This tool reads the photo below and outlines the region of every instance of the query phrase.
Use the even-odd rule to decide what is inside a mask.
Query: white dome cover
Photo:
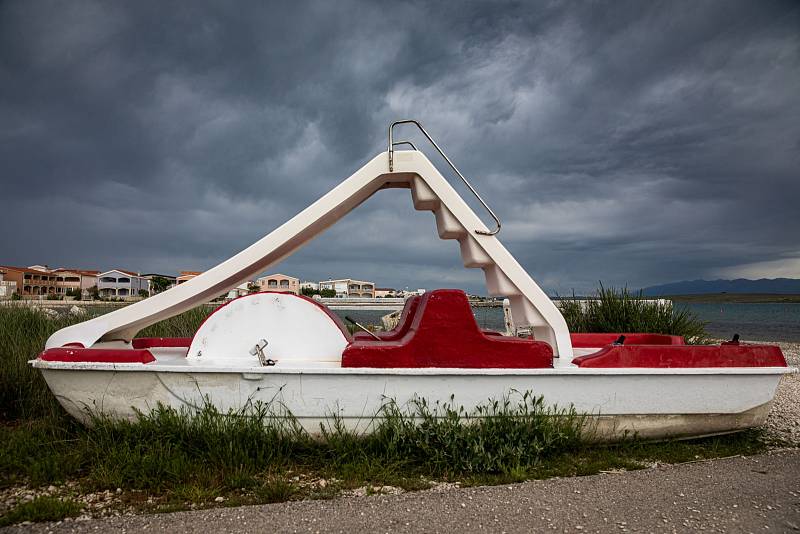
[[[187,358],[197,363],[224,362],[261,366],[258,356],[251,353],[256,344],[266,339],[267,344],[263,351],[265,356],[281,364],[296,361],[341,362],[341,354],[349,342],[341,328],[321,305],[310,300],[290,293],[264,292],[244,296],[233,300],[214,311],[197,331],[190,346]]]

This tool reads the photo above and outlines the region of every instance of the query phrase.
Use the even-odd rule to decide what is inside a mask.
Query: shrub
[[[572,332],[597,333],[607,332],[632,333],[653,333],[683,336],[688,343],[703,343],[707,341],[706,324],[685,307],[677,308],[669,301],[660,302],[651,300],[643,296],[642,292],[632,293],[626,288],[606,288],[601,284],[596,294],[585,299],[574,296],[560,301],[560,310]]]
[[[100,298],[99,291],[97,285],[93,285],[95,286],[92,286],[86,290],[88,294],[91,298],[96,300]]]
[[[70,288],[65,292],[65,296],[69,297],[73,297],[79,299],[82,297],[82,293],[80,288]]]

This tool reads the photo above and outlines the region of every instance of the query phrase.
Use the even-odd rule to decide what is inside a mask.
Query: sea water
[[[684,306],[694,313],[702,320],[708,322],[707,330],[711,335],[721,338],[729,338],[738,333],[743,340],[785,341],[794,342],[800,341],[800,303],[675,303],[676,307]]]
[[[677,302],[675,308],[686,307],[703,321],[707,322],[707,331],[711,336],[726,339],[738,333],[744,341],[779,341],[800,342],[800,303],[683,303]],[[479,307],[472,310],[481,328],[501,331],[505,330],[502,307]],[[362,310],[335,311],[341,316],[347,315],[362,324],[369,325],[380,325],[382,316],[388,311]]]

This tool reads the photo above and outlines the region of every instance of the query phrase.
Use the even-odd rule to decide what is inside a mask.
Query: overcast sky
[[[417,118],[426,126],[504,221],[501,240],[546,291],[589,290],[598,282],[635,287],[685,279],[728,277],[800,277],[800,2],[763,1],[446,3],[442,2],[222,2],[0,2],[0,263],[165,272],[206,269],[246,247],[304,208],[385,148],[387,123],[396,118]],[[377,195],[275,270],[307,279],[349,277],[373,280],[380,286],[455,287],[484,292],[482,272],[462,269],[456,241],[438,241],[432,214],[413,210],[408,190],[388,190]]]

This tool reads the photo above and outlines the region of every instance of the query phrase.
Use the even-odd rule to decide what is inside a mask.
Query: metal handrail
[[[494,212],[483,199],[469,182],[417,120],[409,119],[393,121],[389,127],[389,140],[388,144],[389,162],[389,171],[393,173],[394,153],[394,146],[401,144],[410,144],[416,151],[416,147],[408,141],[393,142],[393,128],[398,125],[405,124],[414,124],[423,134],[460,178],[494,220],[496,225],[495,229],[490,231],[478,230],[474,232],[481,235],[495,235],[501,230],[501,222]]]
[[[410,141],[400,141],[392,143],[392,146],[409,145],[412,149],[413,150],[418,151],[417,147]]]

